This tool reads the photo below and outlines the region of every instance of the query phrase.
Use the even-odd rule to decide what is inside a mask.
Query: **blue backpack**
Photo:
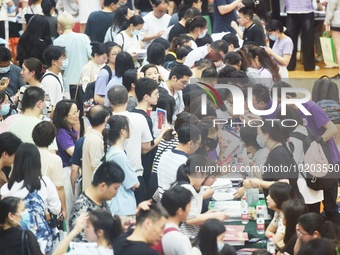
[[[47,209],[43,200],[36,190],[30,193],[22,200],[24,201],[26,210],[28,211],[30,216],[28,221],[25,226],[21,226],[23,230],[28,230],[32,231],[34,235],[35,235],[40,246],[40,248],[44,248],[44,253],[46,254],[52,250],[53,238],[53,234],[52,230],[48,224],[46,217]]]

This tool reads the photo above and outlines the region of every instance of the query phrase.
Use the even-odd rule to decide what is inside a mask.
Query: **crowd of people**
[[[134,3],[124,0],[90,0],[66,1],[42,0],[22,1],[16,10],[12,0],[6,0],[0,10],[7,13],[18,12],[22,32],[15,52],[0,44],[0,254],[196,254],[209,255],[236,254],[234,248],[224,243],[225,227],[223,222],[229,218],[228,211],[208,210],[208,205],[215,191],[213,184],[223,173],[196,170],[243,164],[250,169],[234,196],[237,200],[253,190],[264,193],[272,220],[264,232],[267,237],[272,236],[280,254],[322,254],[335,254],[340,239],[340,215],[337,206],[340,153],[334,138],[338,132],[336,125],[340,120],[339,89],[335,83],[328,82],[314,88],[312,99],[300,105],[281,104],[281,99],[298,99],[293,86],[286,80],[296,64],[298,24],[312,23],[309,2],[301,0],[302,13],[296,14],[297,4],[287,0],[287,29],[276,19],[267,20],[260,8],[262,1],[236,0],[232,2],[221,0],[214,1],[213,37],[207,32],[210,22],[202,14],[202,0],[184,0],[181,4],[164,0],[151,0],[150,10],[142,0]],[[325,177],[311,180],[306,171],[309,146],[315,140],[323,149],[327,162]],[[340,1],[330,0],[326,13],[326,23],[338,44]],[[314,50],[303,28],[302,48],[305,71],[315,70]],[[231,133],[239,139],[233,151],[225,133]],[[73,32],[77,11],[81,34]],[[237,105],[244,105],[244,114],[235,114]],[[232,120],[236,125],[222,124],[218,120]],[[270,168],[280,167],[289,171],[266,171]],[[225,84],[233,85],[243,98]],[[0,36],[4,37],[2,25],[0,21]],[[325,213],[320,214],[321,202]]]

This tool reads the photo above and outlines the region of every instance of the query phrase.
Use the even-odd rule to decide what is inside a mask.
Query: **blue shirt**
[[[106,161],[113,161],[121,167],[125,174],[125,178],[116,195],[111,201],[110,209],[113,214],[121,216],[134,215],[137,207],[134,193],[131,189],[134,185],[138,183],[137,175],[133,169],[129,160],[125,152],[113,146],[108,150],[106,157]]]
[[[230,32],[236,35],[236,31],[231,27],[231,21],[237,21],[237,17],[235,9],[228,13],[223,15],[220,14],[218,10],[218,6],[220,6],[230,4],[234,1],[232,0],[214,0],[214,16],[213,29],[213,33]]]

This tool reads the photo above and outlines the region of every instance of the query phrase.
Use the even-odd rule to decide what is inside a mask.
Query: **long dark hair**
[[[15,182],[19,183],[19,182],[23,181],[23,185],[22,188],[27,188],[30,192],[37,191],[41,189],[41,183],[40,181],[42,177],[41,170],[41,161],[40,154],[36,146],[32,144],[28,143],[22,143],[19,147],[16,153],[13,165],[13,169],[8,182],[8,187],[10,190]]]
[[[194,241],[193,242],[193,246],[195,246],[199,247],[200,251],[201,251],[202,255],[215,255],[219,254],[217,250],[217,237],[222,234],[226,231],[224,224],[220,221],[216,219],[209,219],[202,225]]]
[[[117,237],[123,232],[122,230],[122,226],[120,220],[118,216],[112,216],[112,214],[106,210],[102,209],[97,209],[95,210],[90,212],[89,215],[89,220],[93,226],[96,234],[99,230],[103,230],[105,239],[111,244],[111,247],[113,247],[113,240]]]
[[[108,120],[104,130],[103,129],[102,135],[103,133],[104,147],[104,156],[101,161],[106,161],[106,154],[108,149],[108,145],[114,143],[119,139],[120,135],[120,131],[123,129],[127,129],[127,132],[129,132],[129,122],[127,117],[123,115],[112,115]]]
[[[57,129],[65,129],[73,136],[74,136],[72,131],[70,127],[68,125],[65,119],[68,115],[73,104],[76,104],[75,101],[67,99],[65,99],[60,101],[56,104],[56,105],[52,119],[53,124],[55,125]]]
[[[129,9],[128,5],[122,5],[124,6],[120,6],[115,12],[115,15],[113,19],[113,23],[112,26],[111,25],[113,31],[118,33],[119,32],[122,30],[122,26],[129,20],[125,17],[128,13],[128,9]]]
[[[260,47],[253,47],[253,48],[249,50],[249,52],[252,58],[255,59],[256,55],[257,56],[262,67],[268,69],[272,76],[274,81],[278,81],[280,79],[279,70],[278,66],[276,64],[271,58],[264,48]]]
[[[20,204],[21,199],[16,197],[7,197],[1,200],[0,201],[0,209],[1,207],[0,214],[0,225],[1,225],[5,224],[8,220],[8,214],[10,213],[14,214],[17,213],[19,202]]]

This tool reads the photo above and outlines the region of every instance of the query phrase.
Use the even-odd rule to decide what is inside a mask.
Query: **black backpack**
[[[94,81],[87,84],[84,96],[84,103],[90,100],[93,100],[94,96],[95,89],[95,85],[96,81]],[[109,81],[111,80],[112,76],[112,72],[111,68],[107,65],[106,65],[101,69],[104,69],[108,71],[109,75]]]
[[[336,83],[331,80],[327,75],[322,75],[319,79],[315,81],[312,92],[312,100],[316,103],[322,100],[334,100],[339,103],[339,89]]]

